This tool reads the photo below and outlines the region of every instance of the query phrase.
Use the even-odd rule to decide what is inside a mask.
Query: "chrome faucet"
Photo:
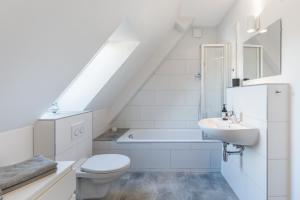
[[[242,113],[239,114],[239,118],[237,117],[234,111],[229,111],[228,114],[228,118],[231,122],[232,120],[232,123],[240,123],[242,120]]]

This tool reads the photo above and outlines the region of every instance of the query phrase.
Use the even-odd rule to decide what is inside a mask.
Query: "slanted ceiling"
[[[130,80],[138,73],[164,40],[169,32],[173,29],[174,23],[179,14],[183,0],[166,0],[162,1],[144,0],[91,0],[87,1],[71,0],[2,0],[0,4],[0,92],[1,96],[0,101],[0,131],[16,128],[31,124],[44,113],[51,104],[89,61],[105,41],[124,19],[128,20],[139,37],[141,44],[93,101],[89,107],[93,109],[110,108],[112,100],[116,99],[126,84]],[[220,0],[202,0],[211,4]]]

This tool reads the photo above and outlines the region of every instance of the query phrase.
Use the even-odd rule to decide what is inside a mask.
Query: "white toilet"
[[[103,154],[99,155],[95,155],[85,161],[78,170],[76,174],[77,178],[76,198],[79,200],[85,199],[102,198],[108,193],[112,183],[120,178],[128,169],[130,165],[130,160],[127,156],[118,154]]]

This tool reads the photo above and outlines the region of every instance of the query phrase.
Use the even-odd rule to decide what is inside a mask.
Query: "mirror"
[[[271,76],[280,75],[281,73],[281,51],[282,29],[282,25],[281,20],[279,20],[267,27],[267,32],[263,33],[259,33],[254,36],[245,42],[243,46],[243,58],[244,56],[243,65],[243,74],[244,80],[248,80]]]

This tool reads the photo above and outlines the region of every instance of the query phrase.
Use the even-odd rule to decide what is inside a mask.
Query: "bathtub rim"
[[[202,136],[202,132],[201,129],[165,129],[159,128],[155,129],[153,128],[149,129],[145,128],[132,128],[134,129],[130,129],[124,133],[121,137],[118,138],[115,142],[120,144],[123,143],[220,143],[220,141],[216,140],[203,140]],[[145,130],[150,131],[154,130],[155,131],[159,130],[172,131],[185,131],[183,130],[190,131],[199,131],[202,139],[200,140],[193,140],[189,139],[185,140],[153,140],[149,139],[141,140],[128,139],[126,136],[130,135],[134,130],[140,130],[138,131]],[[126,137],[126,139],[123,138]],[[138,134],[140,133],[135,133]]]

